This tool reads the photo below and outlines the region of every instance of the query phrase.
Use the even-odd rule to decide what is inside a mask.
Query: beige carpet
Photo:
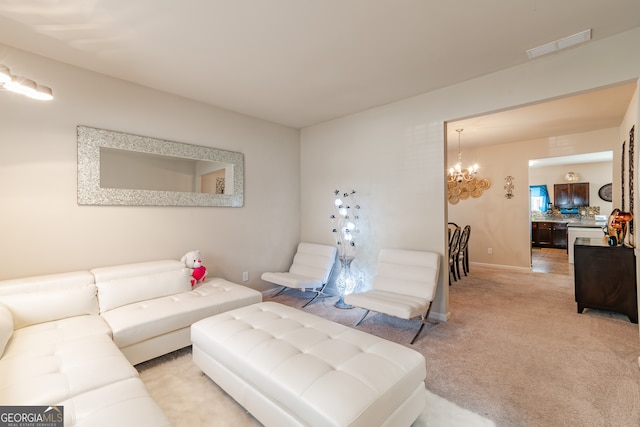
[[[427,326],[413,347],[408,344],[417,326],[417,321],[408,321],[370,313],[359,329],[411,347],[424,354],[427,362],[427,389],[434,393],[430,403],[437,406],[439,398],[456,409],[448,415],[419,420],[423,425],[444,426],[474,425],[456,419],[456,414],[472,411],[495,422],[496,426],[640,426],[640,339],[637,325],[630,323],[627,317],[609,312],[589,310],[577,315],[574,298],[572,277],[554,274],[512,272],[472,266],[471,274],[450,286],[450,307],[452,315],[450,322]],[[191,386],[183,387],[153,378],[154,368],[141,365],[141,376],[154,396],[178,426],[256,425],[254,420],[204,376],[205,382],[196,386],[199,371],[193,373],[188,362],[169,376]],[[320,299],[303,310],[351,326],[362,314],[361,309],[343,310],[334,308],[335,297]],[[303,293],[288,291],[272,300],[296,307],[304,305]]]
[[[450,309],[452,316],[449,322],[428,327],[412,347],[424,355],[427,362],[427,389],[502,426],[640,426],[640,338],[638,325],[630,323],[626,316],[595,310],[585,310],[583,314],[577,314],[573,288],[573,276],[481,268],[472,266],[471,274],[450,286]],[[358,328],[362,330],[408,346],[418,322],[370,314]],[[360,309],[340,310],[333,307],[334,298],[327,298],[309,306],[304,310],[351,326],[363,313]],[[302,293],[288,291],[273,300],[300,307],[303,303]]]
[[[249,414],[201,371],[191,360],[191,351],[190,347],[153,360],[137,365],[141,377],[151,394],[176,427],[247,427],[260,426],[261,424]],[[427,391],[427,407],[412,427],[490,427],[495,426],[491,421],[460,407],[445,399]]]
[[[424,355],[427,362],[427,388],[438,395],[494,421],[497,426],[640,426],[640,341],[638,325],[630,323],[626,316],[595,310],[585,310],[583,314],[576,314],[572,276],[499,270],[472,266],[471,274],[450,286],[450,308],[452,316],[449,322],[429,326],[412,347]],[[408,346],[418,322],[370,314],[359,329]],[[334,297],[309,305],[305,310],[351,326],[363,312],[359,309],[341,310],[333,308]],[[273,300],[300,307],[303,302],[300,292],[288,291]]]

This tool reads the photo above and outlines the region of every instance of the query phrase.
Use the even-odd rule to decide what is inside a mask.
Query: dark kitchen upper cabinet
[[[554,184],[554,205],[559,208],[572,208],[585,206],[589,206],[589,183],[569,183],[565,184]]]

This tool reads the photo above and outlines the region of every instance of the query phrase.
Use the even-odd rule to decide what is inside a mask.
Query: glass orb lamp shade
[[[568,183],[578,182],[579,180],[579,176],[573,172],[568,172],[564,177],[564,181]]]

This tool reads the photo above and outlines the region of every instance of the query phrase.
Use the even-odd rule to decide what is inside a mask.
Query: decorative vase
[[[336,281],[336,285],[339,295],[339,300],[335,303],[335,307],[343,309],[349,309],[354,306],[344,303],[344,297],[347,294],[352,293],[355,288],[356,281],[351,272],[351,264],[355,257],[351,256],[338,256],[341,265],[341,269]]]
[[[628,212],[623,212],[616,208],[612,212],[609,217],[608,222],[607,232],[609,236],[615,237],[618,245],[624,245],[627,233],[628,224],[634,217]]]

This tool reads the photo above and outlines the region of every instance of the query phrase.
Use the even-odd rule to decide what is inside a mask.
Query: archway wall
[[[443,255],[441,279],[434,309],[435,317],[446,318],[448,309],[447,265],[445,259],[447,214],[445,171],[448,156],[445,149],[444,122],[564,96],[636,79],[640,73],[640,30],[636,29],[619,35],[534,60],[528,63],[394,103],[306,128],[301,130],[301,240],[333,244],[330,222],[332,192],[336,189],[357,189],[363,209],[363,232],[359,239],[361,246],[356,266],[369,277],[375,272],[375,258],[381,248],[396,247],[434,251]],[[501,180],[507,175],[516,176],[516,183],[526,183],[526,164],[505,165],[492,169]],[[483,227],[489,234],[502,232],[505,219],[511,214],[512,204],[507,212],[499,206],[492,206],[500,214],[492,215]],[[518,247],[503,249],[518,256],[528,250],[528,239],[518,237]],[[502,193],[502,182],[495,182],[491,190]],[[477,161],[489,164],[489,158]],[[489,199],[480,198],[481,203],[488,203]],[[526,236],[526,230],[516,232]],[[473,244],[486,244],[474,240]]]

